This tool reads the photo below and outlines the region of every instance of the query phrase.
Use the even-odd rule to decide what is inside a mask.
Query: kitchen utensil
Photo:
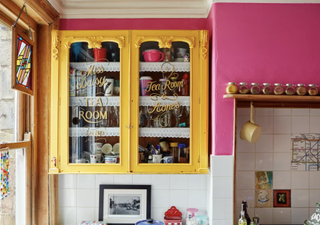
[[[173,163],[173,156],[167,156],[163,157],[160,161],[160,164],[163,160],[163,163]]]
[[[108,164],[113,163],[117,163],[118,161],[118,157],[116,156],[109,155],[105,155],[105,163]]]
[[[90,144],[91,149],[91,153],[94,154],[101,154],[101,150],[103,145],[101,142],[94,142],[91,146]]]
[[[159,62],[164,60],[164,53],[159,50],[153,49],[149,49],[151,50],[146,50],[142,52],[142,54],[144,58],[145,62]]]
[[[240,138],[243,140],[245,140],[251,143],[255,143],[259,138],[261,133],[261,127],[253,122],[253,104],[251,101],[250,110],[250,120],[245,123],[242,128],[240,134]]]
[[[209,225],[209,221],[208,216],[204,215],[198,215],[195,217],[198,221],[198,224],[201,225]]]
[[[197,213],[199,210],[196,208],[187,208],[186,212],[187,210],[187,219],[189,219],[196,216],[195,213]]]
[[[95,62],[106,62],[107,53],[107,49],[103,48],[97,49],[99,48],[95,48],[93,49],[94,57]]]
[[[143,112],[144,115],[147,120],[147,127],[152,127],[151,124],[151,114],[147,111],[152,107],[148,106],[145,106],[142,108]]]
[[[153,79],[149,76],[142,76],[140,79],[141,95],[144,96],[149,96],[150,94],[150,90],[149,92],[147,91],[148,87],[148,83],[149,83],[149,85],[152,80]]]
[[[105,96],[111,96],[113,95],[114,83],[114,77],[106,77],[105,80],[104,87],[103,85]]]
[[[176,119],[176,127],[179,127],[180,121],[180,119],[182,115],[183,111],[183,107],[181,106],[178,107],[180,108],[175,108],[173,109],[173,113]]]
[[[101,149],[102,153],[107,154],[105,155],[111,154],[112,150],[112,145],[108,143],[107,143],[103,145]]]
[[[82,45],[82,43],[80,42],[75,42],[77,43],[72,43],[71,46],[71,48],[75,56],[75,62],[78,62],[78,56],[81,51]]]
[[[153,159],[152,157],[152,163],[160,163],[160,161],[162,158],[162,154],[158,155],[152,155]]]
[[[90,157],[90,163],[100,163],[101,161],[101,154],[91,154]]]
[[[120,145],[121,144],[118,143],[114,144],[114,145],[112,149],[113,153],[118,154],[119,154],[119,151]]]

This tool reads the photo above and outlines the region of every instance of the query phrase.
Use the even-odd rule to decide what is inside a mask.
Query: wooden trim
[[[26,223],[24,224],[29,225],[31,225],[32,219],[32,179],[32,149],[34,148],[30,148],[29,151],[25,151],[26,153],[26,160],[25,158],[26,166],[25,176],[26,178]]]
[[[21,10],[21,8],[15,4],[12,0],[1,0],[0,5],[0,11],[2,12],[14,21],[15,21]],[[22,12],[21,16],[18,22],[19,25],[26,29],[28,28],[28,26],[26,14],[25,12]],[[37,25],[36,21],[29,16],[29,20],[31,28],[35,33],[37,30]]]
[[[49,1],[37,0],[25,0],[26,3],[36,12],[49,24],[53,23],[59,15],[59,13],[47,2]]]
[[[29,140],[27,141],[22,141],[10,143],[6,143],[0,144],[0,151],[4,151],[9,149],[10,150],[25,148],[31,147],[31,141]]]
[[[59,200],[58,181],[58,175],[56,174],[50,174],[49,177],[49,224],[52,225],[59,225]]]

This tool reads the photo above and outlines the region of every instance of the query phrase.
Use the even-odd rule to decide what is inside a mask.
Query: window
[[[11,89],[12,43],[12,30],[5,24],[0,22],[0,48],[2,52],[0,56],[0,152],[1,158],[0,195],[0,225],[4,225],[25,224],[28,207],[26,207],[28,203],[27,196],[31,192],[26,189],[26,179],[31,172],[26,169],[28,165],[28,159],[31,152],[31,146],[30,141],[26,141],[23,134],[30,130],[29,115],[29,107],[30,97]]]

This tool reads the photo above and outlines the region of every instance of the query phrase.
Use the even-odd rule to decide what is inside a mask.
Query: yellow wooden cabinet
[[[177,31],[167,30],[145,30],[79,31],[54,31],[52,32],[51,95],[50,165],[50,173],[208,173],[208,106],[209,102],[208,51],[208,31],[186,30]]]

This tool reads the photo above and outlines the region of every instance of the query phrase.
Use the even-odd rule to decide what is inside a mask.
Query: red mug
[[[108,49],[103,48],[97,49],[99,48],[95,48],[93,49],[94,57],[95,62],[106,62],[107,50]]]
[[[142,54],[144,57],[145,62],[159,62],[164,60],[164,53],[160,51],[155,49],[150,49],[152,50],[147,50],[142,53]]]

